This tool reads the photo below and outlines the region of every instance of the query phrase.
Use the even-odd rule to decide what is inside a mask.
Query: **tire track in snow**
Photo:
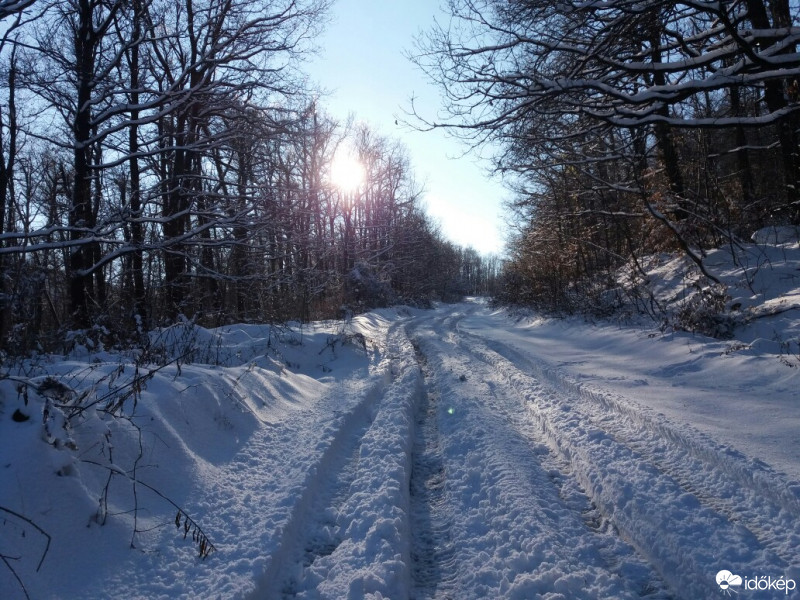
[[[413,439],[413,411],[422,392],[422,377],[402,324],[396,322],[388,328],[385,341],[379,346],[369,370],[369,379],[341,384],[330,396],[344,395],[340,402],[350,407],[346,414],[339,414],[326,426],[322,436],[326,441],[322,457],[308,470],[288,521],[279,534],[281,540],[256,591],[248,596],[254,600],[281,598],[409,598],[410,564],[409,487]]]
[[[583,412],[586,396],[555,384],[546,375],[541,381],[520,370],[520,364],[539,375],[536,365],[508,347],[497,353],[498,342],[487,342],[472,333],[461,341],[462,347],[496,371],[523,396],[530,400],[529,413],[549,441],[550,447],[569,463],[601,512],[655,565],[681,597],[692,598],[716,593],[712,575],[721,567],[780,575],[787,565],[779,556],[784,553],[759,541],[759,528],[752,532],[713,507],[702,494],[696,495],[680,480],[679,468],[669,468],[651,452],[646,454],[619,440],[605,428],[616,429],[608,423]],[[676,436],[650,431],[650,439],[674,446]],[[796,525],[789,524],[788,543],[797,539]]]
[[[301,495],[288,522],[281,533],[281,541],[253,597],[265,598],[294,597],[301,586],[305,573],[317,558],[331,554],[342,540],[336,524],[338,510],[346,499],[350,484],[356,476],[360,444],[361,440],[369,429],[378,411],[380,397],[386,385],[380,381],[373,384],[367,391],[363,399],[346,415],[337,415],[339,423],[332,426],[335,432],[318,462],[308,473]]]
[[[469,338],[482,344],[514,365],[522,365],[548,383],[553,389],[584,401],[573,404],[572,410],[580,412],[583,420],[608,433],[615,441],[625,445],[677,482],[687,492],[731,521],[747,528],[764,547],[782,558],[789,565],[797,561],[797,549],[800,544],[800,502],[795,494],[783,484],[781,476],[727,449],[691,437],[622,398],[590,390],[563,377],[516,350],[498,342],[478,339],[470,333]]]
[[[415,337],[427,359],[428,385],[435,389],[439,406],[441,458],[449,479],[443,512],[449,517],[448,540],[456,553],[448,566],[456,578],[424,597],[478,598],[485,597],[537,597],[557,590],[566,597],[670,598],[657,574],[604,522],[569,472],[556,467],[557,459],[542,442],[534,441],[536,430],[518,409],[524,404],[510,385],[492,385],[499,381],[494,372],[459,348],[457,325],[464,315],[452,314],[442,319],[426,320],[428,326]]]
[[[317,559],[331,555],[343,541],[343,531],[338,519],[339,514],[349,495],[350,487],[358,471],[361,439],[371,424],[374,417],[364,415],[355,430],[351,432],[344,446],[328,464],[324,475],[318,483],[319,490],[314,497],[301,539],[296,540],[295,559],[285,572],[281,592],[285,598],[294,598],[304,587],[307,572]]]
[[[427,381],[415,412],[415,437],[411,464],[410,499],[412,599],[433,598],[456,598],[455,579],[455,548],[449,532],[452,519],[447,506],[446,472],[441,451],[437,421],[438,396]],[[413,344],[417,360],[426,381],[429,376],[426,360],[417,344]]]

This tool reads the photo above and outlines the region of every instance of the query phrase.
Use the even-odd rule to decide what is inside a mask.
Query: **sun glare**
[[[354,191],[365,182],[366,174],[363,164],[350,152],[339,151],[336,155],[331,163],[330,172],[330,182],[341,191],[345,193],[349,193]]]

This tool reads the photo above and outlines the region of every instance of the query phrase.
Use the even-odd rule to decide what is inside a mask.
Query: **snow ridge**
[[[413,411],[421,391],[421,376],[401,327],[391,327],[388,334],[386,358],[373,377],[378,378],[365,397],[345,419],[322,459],[308,474],[301,497],[283,533],[279,551],[275,552],[258,588],[249,598],[350,598],[407,596],[410,582],[409,503],[410,456],[413,439]]]
[[[729,569],[796,577],[792,563],[800,537],[792,491],[775,482],[760,489],[751,487],[760,479],[743,477],[751,463],[730,468],[736,456],[723,448],[712,449],[660,422],[653,414],[646,417],[620,399],[611,402],[608,395],[593,393],[561,376],[556,371],[500,343],[469,335],[464,348],[496,369],[529,401],[528,414],[535,419],[548,439],[550,447],[569,461],[580,481],[604,515],[657,567],[670,586],[685,598],[702,597],[718,592],[711,577],[724,563]],[[739,486],[725,485],[724,479],[735,478]],[[519,369],[521,365],[530,369],[532,376]],[[701,464],[709,456],[712,464]],[[706,477],[701,493],[696,492]],[[686,473],[703,474],[690,478]]]
[[[446,593],[455,594],[455,548],[450,535],[452,516],[448,510],[447,475],[442,454],[437,423],[438,392],[427,382],[424,387],[424,393],[415,410],[415,441],[413,449],[410,488],[411,500],[412,550],[413,598],[432,598]],[[414,343],[416,358],[426,379],[431,377],[424,354],[420,350],[418,344]]]
[[[745,523],[767,548],[779,554],[789,565],[795,560],[799,541],[796,523],[800,521],[800,484],[787,484],[783,476],[759,461],[751,459],[728,447],[718,444],[702,434],[687,428],[683,432],[659,417],[649,409],[610,392],[595,390],[585,383],[576,382],[557,370],[498,342],[486,340],[486,346],[518,366],[524,365],[537,377],[549,385],[586,401],[585,419],[613,434],[615,438],[648,457],[666,474],[678,480],[685,489],[733,521]]]
[[[435,590],[421,590],[439,598],[543,598],[563,600],[567,598],[671,598],[657,574],[613,530],[599,522],[590,524],[592,507],[569,472],[554,472],[550,452],[525,412],[518,390],[498,376],[497,365],[482,363],[460,345],[459,323],[465,316],[462,305],[421,323],[414,337],[426,361],[430,384],[438,395],[436,416],[446,480],[446,512],[452,517],[447,530],[455,552],[453,563],[457,588],[449,582]]]

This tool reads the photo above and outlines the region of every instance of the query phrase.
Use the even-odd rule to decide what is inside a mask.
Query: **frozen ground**
[[[735,339],[722,342],[691,334],[508,315],[476,300],[430,310],[388,309],[357,317],[349,323],[287,328],[239,326],[210,331],[188,326],[154,334],[149,356],[77,349],[68,357],[49,357],[5,367],[0,387],[0,598],[45,598],[418,598],[581,598],[800,598],[800,591],[785,589],[800,582],[800,360],[791,352],[800,316],[796,307],[796,245],[772,244],[770,266],[763,263],[739,301],[755,318],[741,324]],[[667,282],[670,265],[663,263],[659,277]]]

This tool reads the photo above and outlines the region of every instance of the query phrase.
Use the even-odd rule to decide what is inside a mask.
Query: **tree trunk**
[[[784,173],[785,195],[785,212],[789,221],[796,225],[800,224],[800,159],[798,152],[797,117],[790,115],[780,119],[777,124]],[[791,26],[791,17],[788,4],[785,0],[771,0],[770,9],[773,19],[771,23],[763,0],[747,0],[748,15],[755,30],[764,30]],[[764,100],[770,112],[776,112],[788,106],[784,91],[784,82],[780,80],[771,80],[765,83],[764,92]],[[766,39],[763,43],[768,47],[774,44],[777,40]],[[789,47],[782,52],[793,52],[795,48]],[[755,51],[759,51],[756,46]]]
[[[73,161],[74,177],[71,202],[68,219],[70,230],[69,235],[71,244],[68,263],[69,275],[69,299],[70,325],[77,328],[88,328],[90,324],[90,299],[92,295],[91,277],[84,272],[90,265],[89,248],[83,243],[92,220],[91,186],[92,180],[90,165],[91,106],[90,102],[94,67],[94,55],[96,36],[93,27],[93,7],[90,0],[78,0],[79,23],[75,38],[75,50],[77,87],[76,110],[73,122]]]
[[[672,138],[671,127],[664,121],[655,123],[654,131],[659,150],[661,154],[671,193],[675,197],[676,207],[674,211],[675,220],[682,220],[688,217],[688,213],[686,209],[684,200],[685,192],[684,184],[679,162],[679,156]],[[651,59],[654,66],[662,63],[660,31],[655,24],[651,32]],[[657,86],[666,86],[666,78],[662,70],[653,68],[653,83]],[[669,105],[663,102],[656,112],[666,119],[669,115]]]
[[[14,48],[9,61],[8,84],[8,122],[6,126],[8,133],[8,148],[2,148],[2,114],[0,113],[0,166],[0,234],[4,233],[7,213],[10,221],[13,217],[13,182],[17,145],[16,83],[16,53]],[[12,301],[8,287],[11,275],[7,271],[9,262],[5,254],[0,254],[0,349],[4,346],[6,338],[12,325]],[[9,226],[9,232],[13,227]]]
[[[141,176],[138,156],[139,148],[137,122],[139,118],[139,111],[137,107],[139,103],[139,45],[142,34],[142,8],[140,0],[134,1],[133,28],[132,34],[133,42],[130,53],[130,80],[131,90],[130,99],[131,107],[129,135],[129,142],[130,200],[130,218],[131,242],[135,249],[131,259],[133,291],[133,309],[145,332],[149,327],[149,322],[146,302],[143,269],[143,253],[144,233],[141,220],[142,216],[141,197]]]

